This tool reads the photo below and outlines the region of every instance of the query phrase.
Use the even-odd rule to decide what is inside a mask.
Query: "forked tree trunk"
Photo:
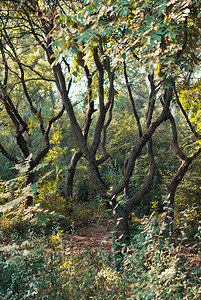
[[[174,177],[170,183],[168,187],[167,207],[166,208],[165,225],[164,234],[167,235],[171,235],[172,231],[173,231],[174,213],[174,208],[175,196],[176,190],[179,184],[182,180],[184,176],[188,170],[189,167],[193,161],[201,152],[201,147],[199,147],[195,153],[190,157],[189,157],[184,161],[183,161],[181,165],[177,171]]]
[[[164,236],[171,235],[171,234],[173,230],[174,214],[174,208],[175,196],[176,190],[179,184],[188,170],[189,167],[193,161],[201,152],[201,147],[198,148],[194,153],[194,154],[189,157],[188,157],[183,153],[178,144],[178,140],[176,124],[174,119],[170,112],[170,116],[169,118],[171,126],[172,134],[172,144],[175,154],[182,162],[175,175],[168,186],[168,192],[166,210],[166,214],[164,224]]]

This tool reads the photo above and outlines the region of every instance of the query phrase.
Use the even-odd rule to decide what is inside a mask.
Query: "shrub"
[[[1,247],[0,266],[0,296],[4,299],[98,299],[125,299],[128,287],[122,274],[115,271],[104,254],[97,253],[90,254],[87,248],[80,249],[76,247],[72,249],[69,244],[63,241],[62,236],[62,230],[51,236],[49,240],[47,237],[40,237],[32,232],[27,240],[16,240],[5,246]]]
[[[131,287],[133,291],[133,295],[127,299],[158,299],[162,300],[169,299],[200,299],[201,293],[199,277],[200,273],[199,269],[200,265],[200,256],[193,255],[192,248],[185,246],[175,245],[174,240],[169,238],[170,239],[164,238],[155,218],[148,220],[143,220],[144,230],[138,232],[133,238],[132,242],[133,248],[132,253],[127,254],[125,261],[127,275],[131,282]]]

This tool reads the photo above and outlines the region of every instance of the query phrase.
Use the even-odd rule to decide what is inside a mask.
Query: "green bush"
[[[200,283],[200,253],[195,251],[197,245],[196,241],[190,248],[184,240],[180,243],[172,238],[165,238],[158,221],[158,217],[153,214],[150,218],[134,220],[132,241],[124,259],[124,271],[118,272],[115,268],[114,252],[102,251],[87,246],[73,244],[65,239],[65,233],[58,224],[57,214],[53,214],[43,210],[38,206],[29,208],[29,213],[22,215],[18,221],[26,226],[26,235],[19,235],[14,229],[14,224],[7,229],[13,234],[5,235],[6,229],[1,233],[2,243],[0,250],[0,298],[5,299],[119,299],[156,299],[161,300],[176,299],[195,300],[200,299],[201,294]],[[54,224],[54,230],[39,234],[37,228],[45,227],[49,222]],[[198,234],[199,236],[201,232],[200,227]]]
[[[193,249],[186,246],[176,245],[175,244],[173,239],[168,239],[164,237],[160,228],[157,224],[157,220],[154,218],[150,220],[144,220],[144,230],[139,230],[133,238],[132,241],[132,252],[128,253],[125,260],[126,271],[131,283],[131,287],[133,291],[132,296],[127,299],[158,299],[162,300],[175,299],[200,299],[201,295],[200,280],[200,262],[196,255],[193,255]]]
[[[194,238],[197,233],[199,225],[199,221],[201,220],[201,189],[200,191],[201,183],[201,158],[198,158],[190,167],[188,172],[178,187],[175,199],[175,227],[178,231],[182,227],[183,233],[189,237],[194,241]]]
[[[38,234],[42,234],[55,231],[55,230],[62,229],[68,231],[71,227],[71,221],[63,216],[55,212],[51,212],[42,208],[39,203],[34,206],[32,206],[25,210],[23,205],[19,205],[11,210],[5,213],[5,212],[0,215],[0,226],[1,228],[0,233],[4,235],[10,236],[14,233],[18,236],[27,236],[30,232],[34,232]]]
[[[33,233],[30,235],[28,240],[19,241],[16,243],[11,243],[1,248],[0,265],[0,296],[4,299],[90,299],[125,299],[126,294],[128,287],[123,279],[122,275],[109,266],[109,262],[107,258],[104,254],[97,253],[90,254],[87,248],[76,248],[72,249],[68,244],[63,242],[61,230],[53,235],[48,239],[44,237],[39,237]]]

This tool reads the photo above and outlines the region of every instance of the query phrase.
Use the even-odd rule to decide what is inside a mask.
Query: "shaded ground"
[[[63,235],[63,239],[68,245],[71,249],[75,250],[75,247],[77,250],[86,249],[92,254],[102,251],[111,251],[112,247],[112,230],[113,226],[110,220],[106,218],[102,219],[102,220],[98,219],[94,219],[93,221],[87,223],[79,222],[74,222],[74,228],[72,228],[72,233]],[[184,259],[184,262],[189,262],[193,265],[197,265],[197,267],[201,268],[201,255],[196,252],[198,251],[190,251],[185,247],[179,246],[174,254],[176,254]],[[130,252],[135,251],[132,249],[130,249]]]
[[[71,234],[64,234],[63,239],[74,252],[76,248],[79,252],[82,249],[86,249],[92,254],[102,251],[111,251],[112,247],[112,231],[113,225],[112,227],[111,221],[106,218],[101,220],[99,219],[94,219],[93,221],[86,223],[80,222],[75,222],[74,227]],[[201,268],[201,255],[196,252],[198,251],[190,251],[185,247],[179,246],[174,254],[176,254],[184,259],[184,263],[188,261],[191,265],[195,265],[199,268]],[[129,252],[134,251],[132,246]]]
[[[106,218],[101,220],[95,219],[91,222],[87,223],[83,223],[75,222],[71,234],[64,234],[63,236],[63,240],[70,244],[73,249],[76,245],[77,248],[82,248],[86,247],[87,248],[92,252],[96,251],[97,252],[101,251],[108,250],[110,251],[112,246],[112,226],[110,221]]]
[[[75,221],[71,229],[71,233],[62,233],[62,239],[66,245],[66,249],[73,253],[80,252],[83,250],[87,250],[93,257],[93,255],[103,251],[111,251],[112,249],[113,239],[112,235],[113,225],[109,219],[106,217],[101,219],[99,218],[94,218],[87,222]],[[201,255],[198,249],[192,249],[182,246],[177,246],[172,252],[173,255],[177,255],[182,258],[184,263],[188,262],[192,265],[197,266],[201,271]],[[9,235],[5,235],[0,241],[0,247],[4,247],[14,242]],[[135,252],[135,245],[131,245],[129,253]],[[135,234],[135,230],[131,230],[131,234]],[[49,249],[50,253],[53,250]],[[198,241],[197,244],[201,244]],[[49,233],[46,234],[49,236]]]

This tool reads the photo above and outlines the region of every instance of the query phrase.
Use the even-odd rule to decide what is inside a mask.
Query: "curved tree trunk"
[[[169,113],[170,115],[169,120],[171,125],[172,135],[172,146],[175,154],[182,162],[175,175],[168,186],[168,192],[166,210],[166,214],[164,224],[164,235],[171,235],[171,234],[173,230],[174,212],[174,208],[175,196],[176,190],[179,184],[188,170],[189,167],[193,161],[201,152],[201,147],[198,148],[194,153],[194,154],[189,157],[186,156],[182,151],[179,146],[178,142],[177,129],[175,121],[173,116]]]
[[[168,187],[168,192],[167,203],[165,221],[165,226],[164,233],[170,235],[171,235],[173,229],[174,213],[174,208],[175,196],[176,190],[179,184],[182,180],[184,176],[188,170],[189,167],[193,161],[201,152],[201,147],[199,147],[195,153],[190,157],[183,161],[181,165],[177,171],[174,177],[170,183]]]

